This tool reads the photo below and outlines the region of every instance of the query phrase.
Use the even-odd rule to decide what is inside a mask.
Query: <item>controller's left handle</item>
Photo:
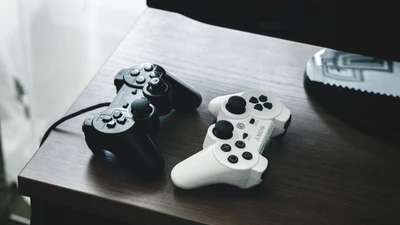
[[[96,138],[97,134],[97,133],[93,126],[93,123],[96,117],[96,114],[92,114],[85,119],[82,125],[82,131],[84,132],[85,138],[87,145],[94,155],[100,157],[104,157],[105,153],[104,152],[101,148],[101,144],[95,141],[99,141],[102,139],[100,138]]]

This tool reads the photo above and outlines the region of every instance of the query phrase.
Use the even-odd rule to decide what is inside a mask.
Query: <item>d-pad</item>
[[[272,109],[273,106],[272,103],[268,102],[268,97],[264,95],[262,95],[257,98],[253,96],[249,99],[249,102],[255,104],[253,108],[259,111],[261,111],[264,109],[262,108]]]

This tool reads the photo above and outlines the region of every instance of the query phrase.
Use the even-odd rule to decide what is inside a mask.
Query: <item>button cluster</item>
[[[123,125],[127,122],[127,119],[123,116],[123,112],[118,110],[117,110],[111,115],[104,115],[102,118],[102,120],[105,124],[106,122],[106,127],[112,129],[116,127],[117,123]]]
[[[224,152],[230,152],[232,149],[231,145],[225,143],[220,146],[220,150],[221,150]],[[233,155],[229,155],[227,159],[229,162],[234,164],[238,162],[239,160],[239,158],[235,155],[231,154]],[[235,142],[235,146],[240,149],[244,149],[246,146],[245,142],[240,140],[239,140]],[[242,158],[246,160],[250,160],[252,159],[252,155],[250,152],[246,151],[242,153]],[[246,132],[243,136],[243,137],[247,137],[248,134]]]
[[[253,96],[249,99],[249,101],[250,103],[255,104],[253,108],[259,111],[263,111],[264,108],[268,109],[272,109],[273,105],[272,103],[268,102],[268,97],[264,95],[261,95],[257,98]]]
[[[130,78],[131,76],[133,80],[132,81],[133,83],[139,86],[143,86],[144,83],[146,83],[146,81],[150,80],[153,78],[158,78],[162,76],[163,74],[162,72],[156,71],[152,71],[156,68],[151,64],[146,64],[143,66],[143,70],[141,70],[137,68],[131,69],[129,72]],[[135,94],[137,93],[132,93]]]

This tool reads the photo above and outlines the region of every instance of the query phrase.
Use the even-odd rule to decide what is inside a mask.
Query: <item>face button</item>
[[[111,122],[110,120],[109,124],[108,122],[106,126],[109,128],[114,128],[116,126],[116,122],[112,120]]]
[[[217,138],[224,139],[230,139],[233,135],[233,133],[232,133],[234,129],[233,125],[229,122],[225,120],[221,120],[216,123],[214,128],[212,132]]]
[[[242,149],[243,148],[245,148],[245,142],[244,142],[240,140],[235,142],[235,146]]]
[[[262,102],[266,102],[268,99],[268,97],[264,95],[260,95],[262,96],[259,96],[259,100]]]
[[[254,103],[254,104],[258,103],[258,99],[254,97],[251,97],[249,100],[249,102]]]
[[[136,117],[146,117],[151,114],[152,110],[152,108],[148,99],[144,98],[139,98],[141,99],[137,99],[131,103],[131,113]]]
[[[157,71],[154,71],[149,74],[149,75],[151,78],[160,77],[161,77],[162,73]]]
[[[242,155],[243,158],[247,160],[251,160],[252,158],[252,154],[251,153],[246,151],[246,153],[245,151]]]
[[[140,74],[140,71],[138,69],[134,69],[130,71],[130,75],[132,76],[136,76]]]
[[[237,114],[243,114],[246,110],[246,103],[245,99],[239,96],[233,96],[228,99],[228,103],[226,104],[226,108],[230,113]]]
[[[122,115],[121,111],[116,111],[113,113],[113,117],[116,119],[120,118]]]
[[[146,80],[144,76],[138,76],[135,81],[137,82],[135,83],[142,84],[146,81]]]
[[[106,123],[107,122],[111,121],[112,119],[112,117],[108,115],[105,115],[102,120],[102,121]]]
[[[129,106],[129,103],[126,103],[121,107],[126,108]]]
[[[253,118],[251,118],[249,122],[250,124],[254,124],[255,123],[255,119]]]
[[[262,111],[263,110],[263,106],[260,104],[256,104],[254,107],[254,109],[259,110],[257,111]]]
[[[122,125],[124,125],[126,123],[127,119],[124,117],[122,117],[118,119],[117,122]]]
[[[137,93],[137,89],[133,89],[131,93],[134,95],[138,94]]]
[[[239,129],[244,129],[245,127],[245,125],[243,123],[239,123],[235,126]]]
[[[225,144],[221,145],[220,149],[225,152],[227,152],[231,151],[231,146],[228,144]]]
[[[238,162],[238,157],[234,155],[230,155],[228,158],[228,160],[231,164],[232,162],[233,164]]]
[[[145,64],[144,66],[144,70],[146,71],[150,71],[153,70],[153,65],[149,64]]]
[[[246,139],[248,136],[248,134],[246,133],[243,134],[243,139]]]
[[[271,109],[273,105],[272,104],[272,103],[267,102],[263,104],[264,107],[268,109]]]

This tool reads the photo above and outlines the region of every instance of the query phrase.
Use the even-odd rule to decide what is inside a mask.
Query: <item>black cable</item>
[[[73,113],[62,118],[57,121],[52,125],[50,126],[44,135],[41,141],[40,146],[42,145],[49,135],[51,131],[57,127],[60,124],[67,120],[84,113],[98,108],[109,106],[112,103],[110,102],[104,102],[106,103],[102,103],[85,108]]]

